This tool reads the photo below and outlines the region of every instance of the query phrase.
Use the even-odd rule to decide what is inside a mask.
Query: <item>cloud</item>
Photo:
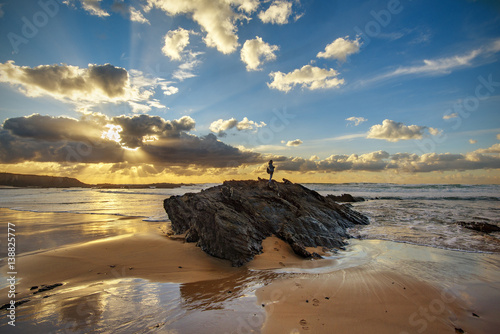
[[[217,134],[219,137],[223,137],[227,135],[227,131],[231,129],[235,128],[239,131],[250,131],[267,125],[263,122],[259,123],[248,119],[247,117],[243,117],[242,121],[238,121],[234,118],[226,120],[220,119],[212,122],[209,128],[210,131]]]
[[[164,95],[173,95],[177,93],[178,93],[179,89],[177,87],[173,86],[166,86],[162,88]]]
[[[165,35],[164,40],[164,45],[161,52],[172,60],[181,60],[182,56],[181,54],[189,43],[189,31],[182,28],[177,28],[179,29],[170,31]]]
[[[0,82],[6,82],[12,85],[16,85],[20,86],[20,90],[28,96],[34,97],[46,94],[58,98],[79,99],[90,96],[93,98],[104,99],[111,99],[123,97],[127,94],[128,84],[128,74],[125,69],[108,64],[102,65],[89,64],[88,69],[82,69],[76,66],[63,65],[42,65],[32,68],[25,66],[21,67],[16,65],[13,61],[8,61],[0,66]]]
[[[279,50],[279,47],[275,45],[271,45],[263,41],[261,37],[256,36],[256,38],[251,40],[247,40],[244,44],[241,50],[241,59],[246,65],[247,71],[253,71],[260,70],[259,66],[265,62],[275,60],[276,58],[275,52]]]
[[[500,134],[497,134],[496,138],[499,140],[500,140]]]
[[[375,81],[383,79],[408,75],[439,75],[448,74],[458,69],[476,66],[480,57],[487,58],[500,51],[500,39],[497,39],[486,45],[463,54],[456,55],[434,59],[424,59],[421,64],[413,66],[403,66],[368,81]]]
[[[196,74],[194,74],[194,71],[197,66],[201,64],[201,62],[198,58],[199,55],[204,54],[201,52],[196,53],[194,52],[189,52],[184,55],[184,62],[176,69],[172,75],[173,78],[182,81],[189,78],[196,77]]]
[[[280,25],[288,23],[288,19],[292,13],[292,3],[287,1],[279,0],[275,0],[271,5],[266,11],[261,11],[258,16],[264,24],[265,23],[280,24]]]
[[[150,24],[149,20],[146,19],[142,13],[142,12],[133,7],[130,7],[130,20],[134,22],[149,24]]]
[[[336,59],[342,61],[346,61],[347,56],[353,54],[358,53],[360,49],[360,45],[359,38],[355,40],[349,40],[349,35],[344,38],[338,38],[334,41],[326,46],[324,52],[319,52],[317,55],[318,58]]]
[[[204,173],[203,169],[212,168],[213,173],[220,172],[220,168],[224,169],[247,165],[260,165],[271,159],[275,160],[281,171],[306,173],[313,172],[333,172],[356,171],[418,173],[454,171],[500,169],[500,144],[495,144],[488,148],[480,149],[464,154],[442,153],[432,153],[419,155],[412,153],[397,153],[392,155],[385,151],[376,151],[358,155],[332,155],[322,160],[315,156],[309,159],[261,154],[236,148],[219,141],[214,134],[199,137],[188,133],[195,128],[195,122],[191,117],[185,116],[179,119],[166,120],[158,116],[141,115],[109,117],[95,113],[82,116],[81,119],[36,115],[6,119],[0,129],[0,162],[5,164],[46,162],[57,163],[66,166],[76,163],[91,164],[113,164],[116,172],[132,166],[142,166],[154,174],[167,168],[170,172],[182,175],[193,172]]]
[[[1,18],[3,17],[5,13],[3,9],[2,9],[4,5],[2,2],[0,5],[0,18]]]
[[[477,142],[477,140],[469,139],[469,143],[472,144],[476,144]]]
[[[456,118],[459,116],[458,113],[455,112],[453,113],[443,115],[443,120],[447,120],[451,119]]]
[[[329,69],[329,70],[309,65],[306,65],[301,68],[285,74],[279,71],[270,73],[270,77],[272,78],[272,82],[267,84],[269,88],[276,89],[287,92],[297,85],[310,90],[336,88],[340,86],[344,83],[344,79],[337,79],[338,72],[333,69]]]
[[[215,47],[219,51],[225,54],[229,54],[235,51],[239,45],[237,33],[237,22],[250,19],[247,14],[252,14],[258,7],[260,3],[256,0],[200,0],[196,1],[188,0],[179,0],[175,1],[169,0],[148,0],[148,8],[158,8],[165,12],[167,15],[172,16],[183,14],[188,15],[199,25],[206,34],[204,38],[205,44],[209,47]]]
[[[439,134],[441,132],[438,130],[430,127],[413,125],[408,126],[401,123],[387,119],[381,124],[373,125],[369,130],[367,134],[367,138],[381,139],[386,140],[392,142],[397,142],[401,140],[422,139],[423,135],[425,134],[425,130],[428,130],[430,134],[435,135]]]
[[[363,117],[350,117],[346,119],[346,121],[351,122],[353,123],[351,125],[357,126],[362,123],[367,121],[368,120]]]
[[[101,8],[101,1],[103,0],[78,0],[81,4],[82,8],[90,14],[95,16],[104,17],[110,16],[110,14]],[[69,5],[73,5],[73,4],[76,0],[68,0],[64,2]]]
[[[286,144],[286,146],[290,146],[288,147],[294,146],[298,146],[302,144],[303,142],[303,141],[299,139],[294,139],[296,140],[288,141]]]
[[[261,163],[265,161],[258,153],[243,151],[221,142],[212,134],[200,137],[189,134],[188,131],[194,129],[195,123],[191,117],[187,116],[174,120],[166,120],[157,116],[142,115],[130,117],[126,116],[109,117],[99,114],[86,115],[79,120],[63,117],[42,116],[36,115],[6,119],[0,129],[0,163],[21,163],[27,161],[38,162],[75,163],[111,163],[154,164],[158,166],[182,167],[191,165],[206,168],[216,168],[233,167],[250,163]]]
[[[165,87],[170,83],[163,79],[147,77],[141,71],[133,70],[128,71],[123,68],[107,64],[102,65],[90,64],[85,68],[63,64],[57,65],[41,65],[36,67],[18,66],[12,60],[5,63],[0,63],[0,81],[18,88],[20,92],[29,97],[48,96],[55,99],[76,104],[83,104],[87,106],[91,106],[101,103],[117,103],[128,102],[131,106],[144,103],[152,97],[156,87]]]
[[[362,171],[379,172],[392,171],[400,173],[421,173],[451,171],[478,170],[485,169],[496,169],[500,168],[500,144],[497,144],[487,149],[479,150],[465,154],[441,153],[443,154],[434,153],[424,154],[420,156],[412,153],[398,153],[391,155],[385,151],[377,151],[359,155],[355,154],[347,155],[332,155],[322,160],[315,159],[316,157],[309,159],[295,157],[273,156],[272,158],[279,167],[279,171],[285,171],[306,173],[311,172],[322,172],[329,173],[333,172]]]
[[[473,153],[478,154],[485,154],[494,153],[499,154],[500,152],[500,144],[497,143],[486,149],[479,149],[473,152]]]

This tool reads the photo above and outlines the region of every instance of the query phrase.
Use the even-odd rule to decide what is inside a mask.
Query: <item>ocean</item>
[[[347,193],[367,200],[351,204],[354,208],[368,216],[371,225],[355,227],[349,231],[352,236],[363,239],[392,241],[459,251],[500,253],[500,233],[485,234],[469,230],[455,223],[462,221],[469,222],[486,222],[500,226],[500,185],[442,185],[430,184],[408,185],[364,183],[349,183],[345,184],[303,184],[309,188],[317,191],[322,195]],[[181,195],[188,192],[197,192],[217,184],[199,184],[170,189],[107,189],[71,188],[67,189],[5,188],[0,189],[0,207],[16,211],[21,218],[24,211],[48,214],[52,216],[36,221],[30,220],[23,226],[18,226],[22,235],[24,231],[37,231],[37,224],[44,224],[45,235],[39,236],[34,233],[25,233],[25,242],[19,242],[22,252],[39,251],[49,247],[45,245],[50,232],[45,224],[52,224],[56,230],[66,223],[70,229],[89,231],[87,240],[108,237],[137,231],[138,227],[137,223],[129,223],[132,218],[141,219],[144,229],[155,229],[168,230],[169,220],[163,208],[163,199],[173,195]],[[82,218],[75,222],[67,222],[59,218],[58,213],[78,214]],[[71,237],[48,244],[53,247],[72,243]],[[97,216],[104,219],[95,221]],[[107,219],[110,215],[116,219]]]
[[[15,225],[19,299],[26,298],[27,302],[16,308],[16,327],[12,329],[4,315],[0,318],[0,332],[61,333],[262,333],[272,321],[274,306],[284,305],[297,293],[304,304],[292,303],[298,307],[296,325],[319,317],[302,314],[309,309],[315,311],[314,299],[323,302],[339,300],[338,309],[325,309],[325,319],[334,318],[334,325],[346,317],[340,313],[345,309],[362,309],[354,315],[375,314],[388,326],[394,321],[393,311],[405,305],[409,313],[396,317],[404,330],[414,332],[417,328],[411,313],[426,307],[439,306],[437,317],[444,314],[445,304],[437,304],[440,291],[450,291],[468,313],[450,328],[469,328],[467,332],[494,333],[500,324],[497,320],[500,276],[500,232],[487,234],[465,229],[455,223],[459,221],[479,221],[499,225],[500,185],[408,185],[352,183],[348,184],[304,184],[323,195],[348,193],[367,200],[351,204],[354,208],[369,217],[370,225],[353,227],[349,232],[353,236],[345,250],[329,255],[319,267],[312,260],[262,269],[240,268],[231,274],[222,274],[223,266],[205,272],[221,275],[207,280],[182,281],[156,278],[163,276],[174,278],[186,271],[191,279],[204,271],[191,264],[194,245],[185,245],[176,241],[165,241],[167,249],[151,245],[155,238],[169,230],[169,219],[163,208],[163,200],[169,196],[200,191],[215,184],[202,184],[170,189],[98,189],[78,188],[62,189],[0,188],[0,219],[3,227],[0,231],[0,263],[5,265],[7,254],[7,222]],[[34,295],[29,286],[60,283],[65,285],[45,293]],[[0,289],[7,294],[9,275],[0,273]],[[172,251],[182,246],[185,253],[169,260],[165,250]],[[408,278],[431,284],[432,288],[421,289],[419,285],[407,285]],[[128,246],[135,236],[144,241],[130,248],[120,245],[125,239]],[[291,282],[293,289],[282,289],[279,282]],[[414,301],[429,291],[438,291],[435,295]],[[363,305],[371,305],[370,300],[375,301],[376,308],[363,310]],[[279,261],[286,261],[288,255],[280,249]],[[349,298],[334,297],[344,289]],[[261,294],[269,290],[275,294],[269,299]],[[172,262],[173,270],[163,269],[166,262]],[[349,303],[356,294],[363,302]],[[377,313],[380,307],[388,308],[389,313]],[[312,284],[313,288],[305,293],[304,284]],[[275,247],[267,256],[277,256]],[[395,292],[393,300],[386,293]],[[156,260],[147,264],[148,256]],[[68,259],[79,262],[75,267]],[[198,264],[212,261],[205,258]],[[61,267],[59,260],[70,268]],[[135,257],[139,263],[130,264]],[[77,281],[90,277],[91,281]],[[352,291],[345,287],[352,284]]]

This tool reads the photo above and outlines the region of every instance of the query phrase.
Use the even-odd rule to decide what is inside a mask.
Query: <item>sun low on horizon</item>
[[[408,0],[342,1],[286,0],[78,0],[0,1],[0,172],[74,177],[86,183],[217,183],[229,179],[266,178],[266,163],[272,159],[276,168],[274,177],[307,183],[343,183],[354,182],[500,184],[500,2],[481,0],[412,1]]]

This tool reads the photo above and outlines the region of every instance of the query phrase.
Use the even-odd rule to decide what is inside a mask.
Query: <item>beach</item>
[[[23,211],[7,208],[0,209],[3,230],[10,223],[16,225],[16,302],[16,327],[10,326],[5,315],[0,322],[1,332],[67,333],[333,333],[495,333],[500,326],[497,315],[500,308],[500,254],[495,252],[454,250],[393,240],[367,239],[350,239],[346,250],[331,253],[316,249],[324,259],[310,260],[298,257],[285,242],[273,236],[263,240],[264,252],[242,267],[232,267],[229,262],[209,256],[193,243],[186,243],[179,236],[167,237],[168,221],[159,217],[157,211],[146,215],[117,215],[121,204],[115,204],[111,211],[94,214],[77,213],[80,204],[72,204],[65,212]],[[10,302],[5,250],[2,249],[2,279],[0,301],[2,305]],[[143,198],[165,198],[159,189],[157,194],[131,194],[139,201]],[[82,202],[79,196],[73,203]]]

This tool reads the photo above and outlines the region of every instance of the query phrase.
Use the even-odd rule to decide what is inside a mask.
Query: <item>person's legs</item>
[[[270,177],[269,182],[270,183],[272,179],[273,173],[270,173]]]

